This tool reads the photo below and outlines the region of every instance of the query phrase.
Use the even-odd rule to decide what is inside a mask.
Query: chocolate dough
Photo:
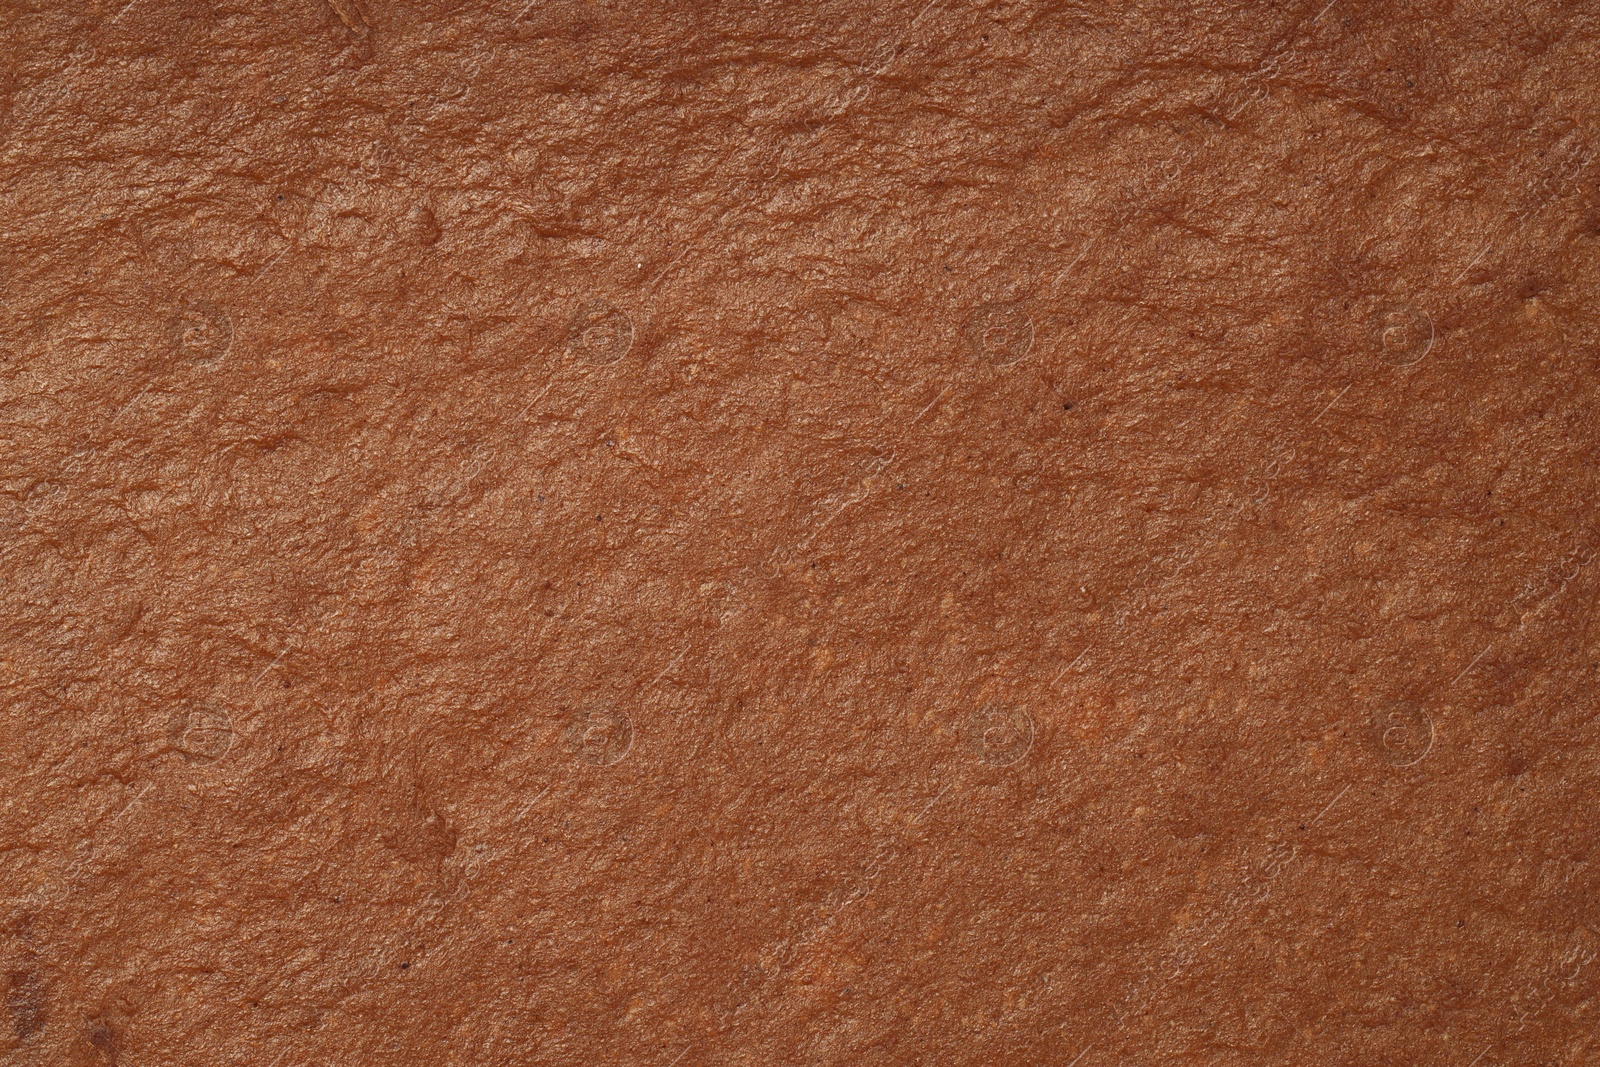
[[[1600,7],[1589,0],[1070,3],[1053,0],[779,2],[8,0],[0,44],[0,1063],[139,1067],[457,1065],[1572,1065],[1600,1063],[1596,447]]]

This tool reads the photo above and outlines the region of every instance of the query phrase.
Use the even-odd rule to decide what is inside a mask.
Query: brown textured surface
[[[1051,0],[677,4],[6,0],[0,37],[0,341],[0,1062],[10,1065],[761,1064],[1589,1064],[1600,1062],[1596,649],[1597,113],[1595,3],[1071,4]]]

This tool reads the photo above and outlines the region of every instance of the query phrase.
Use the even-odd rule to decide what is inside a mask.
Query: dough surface
[[[0,1063],[42,1067],[545,1065],[1576,1065],[1600,1062],[1596,556],[1599,6],[1578,2],[888,0],[779,2],[6,0],[0,28]]]

